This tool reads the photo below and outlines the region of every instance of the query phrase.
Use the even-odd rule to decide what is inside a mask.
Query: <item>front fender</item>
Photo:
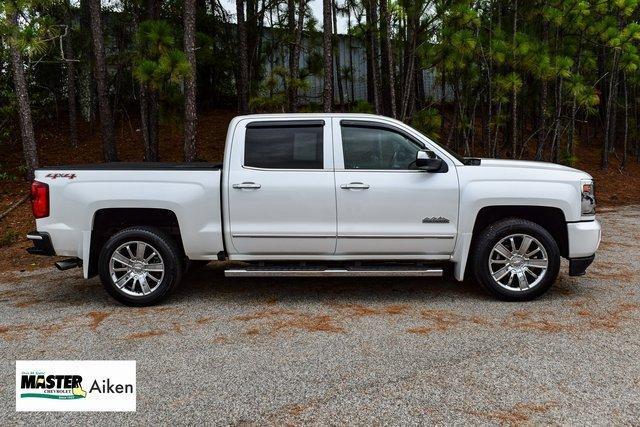
[[[517,180],[509,181],[493,180],[476,181],[468,183],[460,190],[460,216],[458,237],[452,258],[454,265],[454,277],[458,280],[463,280],[472,240],[474,226],[479,213],[483,208],[499,206],[525,206],[555,208],[563,212],[566,221],[576,221],[581,219],[579,186],[566,182],[532,181]]]

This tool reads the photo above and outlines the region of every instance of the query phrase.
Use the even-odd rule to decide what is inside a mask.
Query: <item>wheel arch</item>
[[[554,239],[558,245],[561,256],[566,258],[569,253],[568,234],[566,218],[563,210],[557,207],[529,205],[494,205],[482,207],[478,212],[475,218],[472,232],[462,250],[461,259],[459,260],[455,269],[455,275],[458,280],[464,279],[467,270],[471,256],[470,252],[474,246],[476,240],[479,235],[488,225],[507,218],[521,218],[535,223],[546,229]]]
[[[138,226],[154,227],[163,231],[173,238],[184,256],[184,248],[178,220],[176,214],[172,210],[159,208],[129,208],[106,208],[97,210],[92,219],[91,235],[89,253],[89,260],[84,261],[88,266],[87,277],[92,277],[98,274],[98,257],[101,250],[106,241],[114,234],[119,231],[129,227]]]
[[[472,233],[473,237],[471,243],[472,247],[479,232],[485,229],[488,225],[507,218],[518,218],[527,220],[535,223],[546,229],[556,241],[560,250],[560,254],[564,257],[568,257],[568,236],[566,219],[564,213],[561,209],[555,207],[533,206],[488,206],[481,208],[476,217]]]

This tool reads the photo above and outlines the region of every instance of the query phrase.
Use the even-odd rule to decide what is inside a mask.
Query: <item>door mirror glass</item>
[[[443,162],[442,159],[437,158],[435,154],[431,151],[427,150],[419,150],[416,154],[416,158],[415,163],[417,168],[429,172],[435,172],[440,170]]]

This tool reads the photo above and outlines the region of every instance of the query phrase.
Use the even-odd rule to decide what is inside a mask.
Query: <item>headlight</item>
[[[582,215],[595,215],[595,210],[596,204],[594,183],[593,180],[581,180],[581,209]]]

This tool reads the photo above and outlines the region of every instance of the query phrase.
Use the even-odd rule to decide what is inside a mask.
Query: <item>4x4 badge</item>
[[[59,178],[63,178],[74,179],[76,176],[76,174],[72,173],[48,173],[45,177],[53,179]]]
[[[450,222],[447,218],[441,217],[425,217],[422,221],[422,223],[448,223]]]

